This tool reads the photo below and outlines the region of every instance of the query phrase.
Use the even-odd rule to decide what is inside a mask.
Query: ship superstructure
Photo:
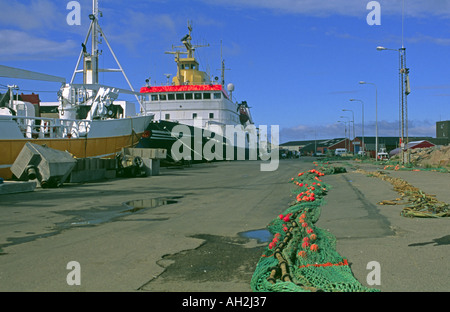
[[[206,72],[200,70],[198,62],[194,55],[195,49],[201,46],[192,44],[192,26],[188,26],[189,33],[181,39],[183,46],[175,47],[175,51],[165,52],[175,55],[175,62],[177,66],[177,71],[172,80],[165,85],[157,86],[151,86],[148,81],[146,86],[142,87],[140,91],[142,95],[143,105],[148,110],[154,112],[155,116],[154,122],[149,125],[147,138],[140,143],[144,147],[162,147],[168,149],[168,155],[179,135],[173,132],[172,128],[177,125],[184,125],[189,126],[193,134],[197,127],[212,134],[203,135],[203,139],[214,137],[221,140],[220,136],[224,137],[224,144],[248,150],[252,148],[252,141],[256,142],[257,133],[250,113],[250,109],[246,102],[237,103],[232,99],[234,85],[230,83],[225,87],[223,72],[224,68],[222,60],[222,78],[220,82],[216,79],[212,80]],[[238,145],[235,139],[225,136],[230,127],[244,137],[245,143]],[[194,151],[193,156],[198,155],[198,151]],[[223,157],[230,159],[230,155]],[[178,50],[184,47],[184,51]]]

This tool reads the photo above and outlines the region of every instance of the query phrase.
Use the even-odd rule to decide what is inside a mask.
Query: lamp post
[[[391,49],[380,46],[378,46],[377,49],[379,51],[387,50],[396,51],[399,53],[399,113],[399,119],[401,120],[400,127],[400,143],[402,158],[402,163],[409,163],[409,150],[408,153],[408,157],[406,157],[405,150],[405,142],[404,138],[406,133],[406,144],[409,144],[408,128],[407,105],[407,97],[410,93],[409,74],[409,68],[406,68],[406,50],[403,46],[399,49]]]
[[[376,154],[375,152],[376,161],[378,161],[377,152],[378,154],[378,121],[377,114],[378,116],[377,109],[377,87],[375,83],[371,83],[363,81],[358,82],[361,84],[370,84],[375,86],[376,96],[376,106],[375,104],[376,112]]]
[[[362,100],[356,99],[350,99],[350,101],[357,101],[361,102],[362,106],[362,150],[364,153],[365,156],[365,149],[364,132],[364,102]]]
[[[355,113],[350,109],[344,109],[341,111],[346,112],[352,112],[352,116],[353,132],[353,146],[354,148],[355,146],[355,139],[356,135],[355,128]],[[355,149],[353,148],[353,152],[355,152]]]
[[[347,122],[345,121],[340,120],[337,122],[342,123],[344,123],[345,135],[345,148],[347,151]]]
[[[355,128],[354,119],[354,112],[353,110],[343,109],[341,110],[344,111],[348,111],[352,113],[352,117],[353,131],[353,138],[357,137],[356,136]]]
[[[346,123],[348,123],[348,136],[349,146],[348,150],[350,153],[351,147],[350,143],[351,133],[351,122],[349,118],[350,117],[344,116],[340,116],[340,118],[345,118],[347,119]],[[347,141],[347,136],[346,139]]]
[[[354,148],[355,146],[355,140],[356,136],[355,127],[355,113],[350,109],[344,109],[341,111],[346,112],[352,112],[352,116],[353,132],[353,146]],[[355,152],[355,149],[353,148],[353,152]]]

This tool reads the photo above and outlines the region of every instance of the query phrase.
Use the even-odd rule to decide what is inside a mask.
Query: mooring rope
[[[436,199],[434,195],[427,194],[420,190],[419,188],[415,187],[403,179],[391,177],[380,171],[371,171],[371,172],[359,169],[355,172],[364,174],[368,176],[375,177],[388,182],[394,187],[394,190],[400,194],[401,198],[394,200],[383,200],[378,204],[383,205],[403,205],[407,204],[407,206],[403,208],[400,214],[405,217],[418,217],[427,218],[450,217],[450,209],[449,204]],[[408,202],[399,202],[404,199]]]

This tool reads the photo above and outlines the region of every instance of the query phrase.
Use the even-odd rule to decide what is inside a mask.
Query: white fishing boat
[[[49,81],[62,83],[58,96],[58,102],[52,103],[31,103],[20,99],[17,86],[8,86],[8,91],[0,97],[0,177],[7,179],[13,177],[10,168],[24,146],[28,142],[42,145],[59,150],[67,151],[78,158],[92,157],[105,158],[112,158],[124,148],[135,147],[142,135],[153,118],[155,114],[148,113],[142,105],[137,109],[135,102],[118,100],[119,94],[124,94],[134,95],[139,102],[139,93],[134,91],[126,75],[117,59],[98,22],[99,13],[97,0],[93,0],[93,11],[89,16],[91,21],[89,29],[70,83],[64,78],[0,65],[0,77]],[[131,89],[127,90],[103,85],[99,83],[98,72],[122,72]],[[120,69],[99,69],[98,63],[99,55],[99,34],[105,40]],[[73,83],[77,73],[83,73],[83,84]],[[85,48],[91,38],[92,48],[90,54]],[[83,69],[78,68],[83,58]],[[54,113],[49,115],[49,109]]]
[[[188,25],[189,33],[181,39],[183,46],[174,47],[175,50],[166,53],[175,55],[175,61],[177,65],[177,72],[170,83],[170,75],[166,75],[169,82],[165,85],[153,86],[148,82],[141,90],[143,104],[147,110],[154,112],[155,117],[148,127],[138,146],[149,148],[165,148],[169,159],[176,161],[185,160],[199,161],[210,160],[224,160],[256,159],[258,148],[258,130],[255,126],[250,112],[250,108],[245,101],[238,103],[233,100],[234,85],[230,83],[225,86],[224,72],[225,67],[222,59],[222,78],[220,82],[218,76],[213,79],[205,72],[199,69],[199,64],[194,54],[195,50],[201,46],[192,44],[192,26]]]

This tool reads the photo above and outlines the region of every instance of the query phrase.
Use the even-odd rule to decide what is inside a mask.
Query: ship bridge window
[[[192,100],[193,98],[193,94],[191,93],[186,93],[185,95],[185,99],[188,100]]]
[[[176,99],[179,100],[184,100],[184,94],[182,93],[177,93],[176,95]]]
[[[214,118],[214,113],[209,113],[209,118],[212,119]]]
[[[161,94],[159,97],[161,101],[166,101],[167,99],[167,95],[165,94]]]
[[[182,69],[188,70],[191,69],[195,70],[196,69],[196,65],[194,64],[182,64],[181,66],[181,70]]]
[[[170,119],[170,114],[165,114],[165,119],[168,120]]]
[[[168,94],[168,100],[175,100],[175,94]]]
[[[221,99],[221,93],[214,93],[214,99]]]
[[[156,94],[152,94],[151,97],[151,101],[158,101],[158,95]]]
[[[194,99],[199,100],[203,99],[202,98],[202,94],[200,93],[194,93]]]
[[[211,94],[209,93],[203,93],[203,99],[211,99]]]

